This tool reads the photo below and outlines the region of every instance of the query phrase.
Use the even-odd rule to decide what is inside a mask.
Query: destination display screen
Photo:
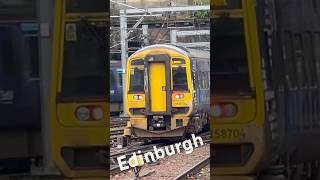
[[[211,10],[216,10],[227,9],[231,10],[232,9],[242,9],[242,0],[213,0],[213,3],[211,7]]]
[[[103,0],[89,0],[91,1],[85,0],[66,0],[66,12],[69,13],[94,13],[109,12],[109,9],[107,1]]]

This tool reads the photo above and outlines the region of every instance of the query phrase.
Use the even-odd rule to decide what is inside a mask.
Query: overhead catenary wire
[[[134,9],[135,9],[139,11],[147,12],[148,11],[144,9],[140,9],[136,7],[123,3],[114,1],[115,0],[110,0],[110,2],[124,6]]]

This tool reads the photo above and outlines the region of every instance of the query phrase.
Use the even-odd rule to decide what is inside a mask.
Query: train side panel
[[[12,129],[25,128],[40,128],[40,111],[39,80],[30,80],[29,73],[31,68],[29,64],[30,62],[27,43],[23,34],[23,33],[18,26],[12,25],[2,25],[0,28],[1,35],[0,39],[1,43],[0,50],[0,101],[0,110],[2,115],[0,128],[8,128]]]
[[[193,110],[192,115],[196,115],[203,114],[201,115],[208,114],[210,106],[210,64],[208,59],[206,60],[197,57],[193,57],[192,59],[191,57],[191,68],[192,78],[194,89],[194,95],[193,102],[194,106]]]
[[[234,4],[227,5],[229,9],[217,8],[212,15],[216,26],[211,27],[215,33],[216,51],[214,58],[220,58],[220,64],[214,61],[213,84],[212,112],[214,112],[212,134],[214,145],[214,159],[215,173],[220,176],[233,175],[245,176],[256,175],[267,170],[274,165],[288,165],[287,169],[293,164],[303,164],[309,161],[319,160],[320,144],[318,140],[320,136],[319,130],[320,118],[319,69],[320,55],[318,50],[320,46],[320,25],[318,13],[319,9],[316,2],[299,0],[290,1],[286,0],[269,0],[267,1],[256,1],[256,7],[252,1],[233,1]],[[228,102],[238,107],[236,116],[229,118],[223,118],[223,109]],[[231,63],[226,66],[228,59],[243,58],[244,56],[249,64]],[[242,89],[249,87],[246,91],[234,92],[227,92],[232,88]],[[240,35],[245,38],[245,43],[241,44]],[[242,78],[243,72],[247,73],[248,79]],[[244,30],[243,34],[238,33],[242,26]],[[227,78],[231,84],[222,83]],[[237,65],[241,71],[234,71]],[[224,84],[225,91],[219,91]],[[223,17],[219,16],[224,13],[229,15]],[[248,70],[244,69],[242,65],[248,66]],[[239,44],[238,51],[233,50]],[[240,50],[244,50],[245,54],[240,54]],[[235,10],[240,7],[243,11]],[[231,37],[238,40],[233,42]],[[237,72],[237,76],[232,75]]]
[[[283,80],[282,84],[278,85],[278,89],[284,90],[285,107],[284,111],[287,148],[287,152],[292,156],[293,163],[301,163],[310,160],[320,159],[320,143],[316,140],[320,138],[320,92],[319,88],[320,73],[319,69],[320,57],[319,51],[320,45],[320,33],[319,8],[317,2],[297,0],[292,1],[288,4],[286,0],[275,2],[277,19],[276,24],[280,41],[278,47],[282,47],[281,56],[284,64],[279,64],[278,69],[284,69]]]

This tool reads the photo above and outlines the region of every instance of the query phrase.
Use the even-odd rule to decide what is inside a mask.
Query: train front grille
[[[172,114],[184,114],[188,113],[189,109],[189,107],[173,107],[172,110]]]
[[[211,151],[211,156],[213,157],[213,161],[212,162],[214,167],[229,166],[239,166],[243,165],[248,161],[252,154],[254,150],[254,146],[250,143],[245,143],[247,144],[213,144]]]
[[[129,108],[130,113],[133,115],[145,115],[146,111],[145,108]]]
[[[106,148],[100,147],[65,147],[61,149],[62,155],[62,156],[64,160],[68,165],[71,169],[89,170],[92,169],[105,169],[107,166],[107,155],[108,151]]]

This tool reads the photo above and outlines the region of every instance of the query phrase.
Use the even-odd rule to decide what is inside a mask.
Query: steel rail
[[[199,172],[201,169],[210,164],[210,156],[208,156],[206,157],[199,162],[188,169],[176,177],[175,180],[185,180],[188,176],[189,175],[195,174]]]

